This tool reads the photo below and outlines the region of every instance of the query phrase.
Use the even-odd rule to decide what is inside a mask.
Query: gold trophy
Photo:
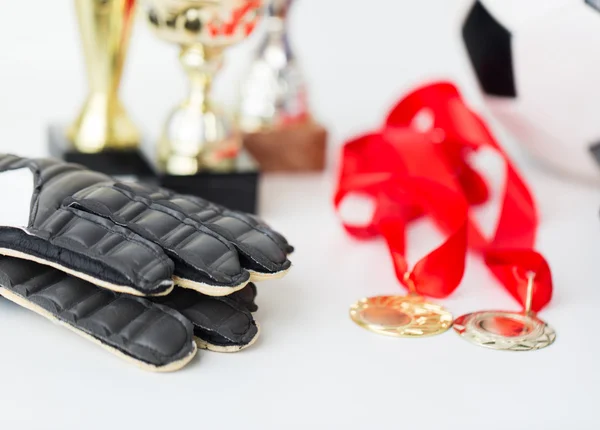
[[[218,109],[210,98],[211,82],[221,66],[224,49],[245,39],[252,33],[262,14],[262,0],[145,0],[145,14],[152,29],[160,39],[177,44],[180,48],[179,59],[189,79],[190,87],[189,94],[168,116],[158,143],[157,166],[159,182],[164,187],[173,189],[184,194],[195,194],[230,208],[252,213],[256,212],[258,183],[259,176],[256,163],[245,151],[241,151],[241,136],[226,114]]]
[[[327,134],[324,128],[314,122],[309,111],[305,82],[295,57],[290,47],[287,25],[287,19],[293,0],[271,0],[268,6],[265,22],[265,32],[241,86],[237,112],[237,120],[241,129],[245,132],[244,145],[259,163],[263,171],[300,171],[323,170],[325,163],[325,158]]]
[[[259,20],[262,10],[262,0],[146,0],[146,16],[151,27],[159,38],[180,45],[179,59],[189,79],[190,89],[188,97],[172,111],[165,124],[158,146],[158,169],[169,175],[189,176],[204,172],[235,172],[238,164],[238,157],[241,146],[241,138],[224,112],[219,111],[210,99],[211,83],[222,62],[224,50],[248,37]]]
[[[149,172],[149,168],[139,149],[140,135],[137,129],[127,114],[119,98],[118,93],[133,22],[136,0],[75,0],[75,8],[86,65],[89,87],[89,93],[79,114],[70,127],[51,126],[50,131],[50,150],[53,155],[111,174],[145,174]]]

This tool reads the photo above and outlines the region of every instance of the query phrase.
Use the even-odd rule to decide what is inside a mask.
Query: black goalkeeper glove
[[[31,196],[4,209],[8,213],[29,214],[27,219],[13,219],[4,223],[0,213],[0,254],[48,265],[107,289],[142,296],[166,295],[175,284],[207,295],[225,296],[243,288],[248,282],[280,277],[287,272],[291,264],[286,255],[293,250],[283,237],[254,216],[224,208],[197,197],[179,195],[168,190],[137,183],[123,183],[103,174],[88,170],[81,166],[50,159],[27,159],[9,155],[0,155],[0,187],[27,181],[33,185]]]

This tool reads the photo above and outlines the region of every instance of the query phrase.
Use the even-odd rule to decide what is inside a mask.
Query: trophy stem
[[[77,150],[83,153],[94,153],[109,149],[127,149],[136,148],[139,143],[139,133],[127,114],[120,101],[109,93],[99,92],[92,92],[87,98],[79,115],[73,124],[68,130],[67,134]]]
[[[182,46],[181,52],[179,58],[188,76],[190,83],[190,92],[185,103],[192,108],[198,108],[201,112],[205,112],[209,110],[209,97],[211,89],[213,77],[220,67],[222,56],[220,50],[211,50],[200,44],[195,44],[188,46]]]
[[[198,76],[190,76],[190,91],[187,102],[191,106],[196,106],[200,107],[202,111],[206,111],[208,102],[208,96],[211,90],[212,77],[206,74]]]

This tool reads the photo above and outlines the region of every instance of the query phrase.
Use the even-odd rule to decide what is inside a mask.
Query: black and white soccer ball
[[[475,0],[469,8],[462,27],[462,35],[469,59],[484,95],[485,102],[491,113],[530,153],[558,171],[573,177],[600,182],[600,0]]]

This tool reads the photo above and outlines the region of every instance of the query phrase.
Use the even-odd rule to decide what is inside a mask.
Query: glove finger
[[[146,295],[165,295],[173,289],[173,263],[164,253],[161,248],[126,229],[115,225],[110,221],[73,208],[63,208],[56,211],[39,226],[26,228],[0,227],[0,254],[33,261],[53,267],[109,290],[141,296]]]
[[[260,218],[254,215],[246,213],[239,213],[238,211],[238,215],[245,217],[255,223],[257,228],[259,228],[269,234],[272,238],[284,252],[288,255],[292,254],[294,251],[294,247],[288,243],[287,239],[280,233],[274,230]],[[237,212],[223,208],[226,213],[231,212],[235,214]]]
[[[77,193],[70,199],[65,200],[65,204],[96,214],[130,230],[161,247],[175,264],[174,275],[175,282],[182,287],[192,289],[204,294],[218,296],[230,294],[244,287],[251,276],[240,264],[238,252],[226,239],[181,212],[155,203],[145,194],[140,194],[121,184],[104,183],[92,186]]]
[[[228,296],[228,298],[232,299],[251,312],[255,312],[259,309],[255,301],[257,294],[257,289],[255,283],[249,283],[246,287]]]
[[[154,203],[154,207],[161,207],[165,210],[175,212],[187,220],[191,220],[224,238],[236,247],[239,253],[241,265],[250,272],[250,280],[255,281],[281,277],[289,270],[291,263],[286,257],[293,249],[281,235],[273,230],[257,218],[248,214],[232,211],[195,196],[179,195],[165,189],[134,183],[117,184],[118,188],[131,195],[143,196]]]
[[[254,320],[251,313],[240,301],[230,296],[222,297],[213,297],[200,294],[190,290],[176,288],[171,295],[151,299],[156,303],[160,303],[176,310],[189,319],[194,326],[194,335],[199,348],[220,352],[235,352],[251,346],[257,339],[259,334],[259,326]]]
[[[197,348],[193,340],[193,326],[186,318],[172,309],[151,302],[146,299],[120,294],[97,287],[80,279],[68,275],[60,271],[28,261],[4,257],[0,259],[0,295],[51,320],[59,323],[100,345],[111,352],[147,370],[164,372],[178,370],[187,364],[194,356]]]
[[[238,250],[243,259],[242,263],[250,273],[250,281],[257,281],[280,278],[285,275],[291,266],[287,256],[293,249],[281,235],[273,230],[256,217],[243,213],[230,210],[211,203],[199,197],[173,194],[160,200],[161,204],[176,208],[231,242]]]

